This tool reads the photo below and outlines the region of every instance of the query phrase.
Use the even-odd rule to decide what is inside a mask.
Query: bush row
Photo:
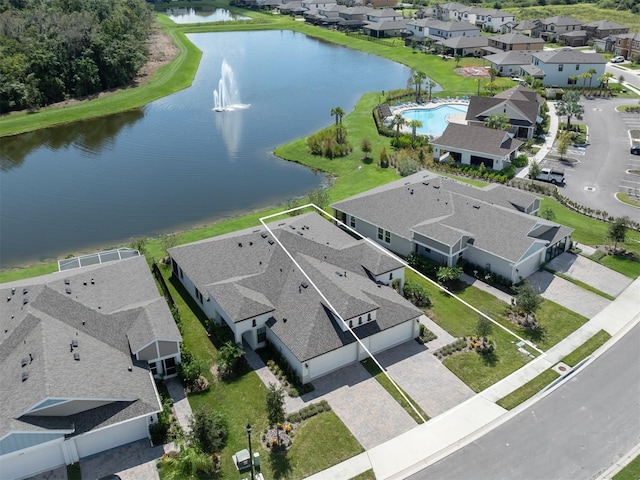
[[[266,347],[261,349],[257,352],[265,362],[269,368],[279,379],[283,380],[284,385],[287,390],[287,394],[292,397],[297,397],[314,390],[313,384],[303,384],[297,373],[282,354],[271,342],[267,341]]]
[[[326,400],[323,400],[317,403],[311,404],[298,411],[287,416],[287,421],[291,423],[298,423],[302,421],[312,417],[323,412],[332,410],[330,406]]]

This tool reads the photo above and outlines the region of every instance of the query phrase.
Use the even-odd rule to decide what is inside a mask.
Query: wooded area
[[[72,98],[82,97],[130,83],[146,60],[147,52],[145,43],[153,21],[153,11],[144,0],[0,0],[0,112],[28,109],[33,109]]]

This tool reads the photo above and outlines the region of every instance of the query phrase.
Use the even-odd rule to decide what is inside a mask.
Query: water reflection
[[[72,147],[86,154],[93,154],[99,152],[115,142],[116,138],[123,128],[130,127],[145,116],[141,108],[121,113],[75,123],[73,128],[63,125],[3,138],[0,153],[0,171],[7,171],[21,165],[28,156],[33,152],[44,147],[54,150],[66,149]]]
[[[189,8],[170,8],[166,10],[166,14],[173,22],[180,24],[200,23],[226,21],[241,20],[247,20],[249,17],[232,13],[228,10],[221,8],[209,7]]]

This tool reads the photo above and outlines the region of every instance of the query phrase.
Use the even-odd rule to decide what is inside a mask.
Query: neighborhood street
[[[486,479],[596,479],[612,464],[640,443],[640,369],[636,360],[640,339],[640,325],[636,325],[629,333],[604,354],[548,395],[497,428],[440,461],[410,477],[415,480],[472,478],[477,480]]]

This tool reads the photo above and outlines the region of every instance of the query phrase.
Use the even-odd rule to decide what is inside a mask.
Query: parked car
[[[622,56],[616,56],[611,59],[611,63],[621,63],[625,61],[625,58]]]
[[[640,155],[640,143],[639,145],[635,145],[631,146],[630,151],[630,153],[636,155]]]
[[[541,173],[535,178],[537,180],[549,182],[555,185],[558,184],[564,184],[564,170],[561,169],[545,167],[541,169]]]

